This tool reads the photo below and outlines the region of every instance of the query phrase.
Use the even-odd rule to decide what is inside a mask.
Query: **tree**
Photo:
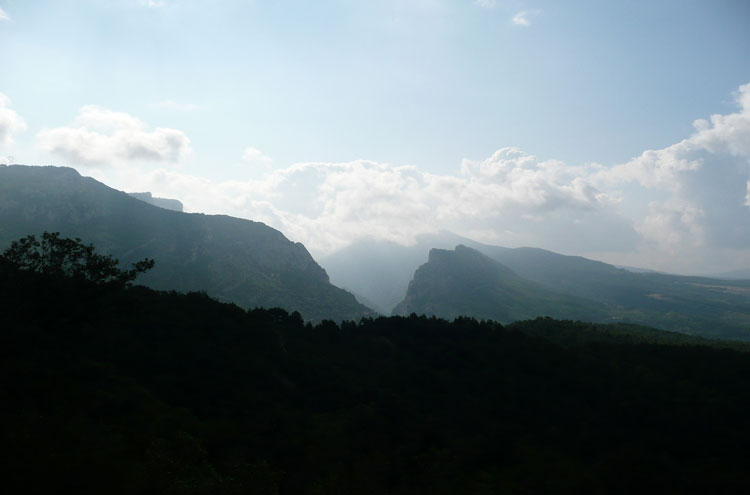
[[[80,238],[62,238],[59,232],[52,233],[44,231],[39,242],[33,234],[13,242],[1,257],[22,270],[53,276],[60,276],[88,282],[98,285],[117,286],[129,286],[136,277],[152,268],[155,263],[153,259],[146,258],[135,263],[130,269],[124,270],[119,267],[119,261],[110,255],[97,254],[92,244],[85,245]]]

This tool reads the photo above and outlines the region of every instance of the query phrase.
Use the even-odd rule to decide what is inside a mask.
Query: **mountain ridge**
[[[448,319],[464,316],[495,320],[505,324],[518,320],[547,316],[570,319],[586,319],[596,321],[608,321],[606,311],[597,304],[580,299],[555,293],[517,275],[513,270],[472,248],[459,244],[454,250],[432,249],[429,254],[428,261],[417,269],[403,301],[394,309],[393,314],[405,316],[412,313],[432,315]]]
[[[281,307],[290,311],[299,311],[308,319],[355,319],[373,312],[356,301],[353,295],[331,284],[325,270],[319,266],[301,243],[289,241],[282,233],[262,223],[226,216],[172,211],[149,204],[80,174],[70,167],[34,167],[15,165],[0,169],[0,248],[7,247],[11,241],[29,234],[39,235],[43,231],[56,231],[67,237],[78,237],[127,263],[146,257],[156,259],[156,267],[139,281],[145,285],[159,290],[205,291],[211,296],[243,306]]]

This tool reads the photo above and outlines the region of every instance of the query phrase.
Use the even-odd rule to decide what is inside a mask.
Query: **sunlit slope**
[[[608,316],[606,308],[601,304],[551,291],[520,277],[508,268],[473,249],[459,244],[453,251],[437,249],[430,250],[428,262],[419,267],[409,285],[405,299],[394,310],[395,315],[407,315],[411,313],[433,315],[445,318],[453,318],[463,315],[496,320],[503,323],[540,316],[595,321],[606,321]]]
[[[155,207],[89,178],[82,177],[71,168],[13,166],[0,168],[0,249],[4,249],[13,240],[29,234],[39,234],[44,231],[60,231],[63,236],[78,237],[126,263],[148,257],[156,260],[156,267],[138,281],[156,289],[187,291],[201,290],[222,300],[234,302],[244,307],[281,307],[291,311],[298,310],[308,319],[355,319],[370,313],[351,294],[330,284],[326,272],[316,263],[302,244],[289,241],[280,232],[261,223],[220,215],[187,214]]]

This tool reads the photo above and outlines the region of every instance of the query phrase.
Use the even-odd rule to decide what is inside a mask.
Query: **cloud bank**
[[[215,182],[167,170],[145,171],[140,174],[125,174],[131,178],[130,188],[149,189],[159,193],[177,197],[194,210],[216,213],[227,213],[268,223],[317,252],[330,252],[362,237],[371,236],[407,244],[414,241],[416,234],[447,229],[486,241],[516,243],[539,243],[530,232],[547,232],[550,241],[561,231],[582,232],[567,243],[572,250],[588,240],[583,231],[595,223],[601,232],[611,231],[607,237],[610,249],[622,249],[633,245],[636,233],[606,207],[618,200],[598,190],[579,175],[587,173],[583,168],[567,167],[560,161],[541,161],[517,148],[503,148],[484,161],[464,160],[459,174],[454,176],[427,173],[413,166],[397,166],[362,160],[343,163],[302,163],[268,173],[261,180]],[[124,175],[115,181],[129,180]]]
[[[592,179],[603,186],[633,183],[650,192],[660,192],[663,198],[650,201],[646,216],[635,224],[644,238],[675,254],[686,248],[704,246],[742,249],[750,246],[750,83],[740,87],[736,94],[737,112],[726,115],[712,115],[709,120],[699,119],[694,122],[695,132],[688,138],[664,149],[647,151],[629,162],[600,172]]]
[[[190,141],[182,131],[168,128],[159,128],[149,131],[145,123],[128,114],[92,105],[81,107],[71,126],[41,130],[36,137],[42,148],[61,157],[69,163],[86,166],[100,166],[135,162],[176,163],[181,161],[191,152]]]
[[[100,179],[130,190],[149,190],[161,196],[179,198],[191,212],[223,213],[265,222],[322,256],[365,236],[410,244],[418,234],[446,229],[483,242],[509,246],[536,246],[573,254],[584,254],[613,262],[683,272],[750,266],[750,84],[740,87],[736,95],[738,111],[695,121],[695,131],[685,140],[663,149],[649,150],[627,162],[610,166],[596,164],[570,165],[558,160],[542,160],[520,149],[506,146],[483,160],[464,159],[454,175],[429,173],[414,166],[389,164],[363,160],[340,163],[301,163],[267,172],[262,178],[248,181],[213,181],[167,169],[128,171],[116,177],[100,174]],[[249,147],[245,158],[262,159],[263,153]]]

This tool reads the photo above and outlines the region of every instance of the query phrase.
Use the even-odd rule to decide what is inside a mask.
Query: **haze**
[[[446,230],[483,243],[512,247],[533,246],[619,264],[682,273],[713,273],[750,267],[750,7],[746,1],[580,2],[464,0],[277,2],[258,0],[201,2],[186,0],[66,0],[25,2],[0,0],[0,163],[67,165],[123,191],[145,191],[184,202],[186,211],[227,214],[268,223],[322,258],[365,236],[409,245],[421,234]]]

